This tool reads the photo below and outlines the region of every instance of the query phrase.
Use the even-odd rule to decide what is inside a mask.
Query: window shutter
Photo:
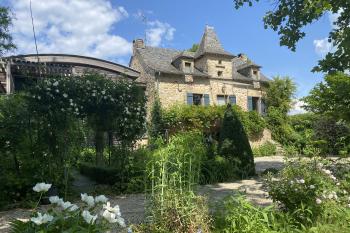
[[[232,95],[234,96],[229,96],[229,103],[232,105],[236,105],[236,96]]]
[[[265,100],[263,99],[261,99],[261,112],[264,116],[266,113],[266,107]]]
[[[248,111],[253,111],[253,97],[251,96],[246,97],[249,99],[247,99],[248,101]]]
[[[204,94],[204,104],[205,106],[209,106],[210,105],[210,101],[209,94]]]
[[[193,93],[187,93],[187,104],[189,105],[193,105]]]

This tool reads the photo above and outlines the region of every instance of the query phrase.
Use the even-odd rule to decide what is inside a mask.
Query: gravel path
[[[228,183],[221,183],[213,185],[209,185],[201,186],[198,191],[200,194],[208,196],[209,203],[214,203],[220,200],[226,196],[238,191],[245,192],[247,198],[255,204],[264,206],[271,204],[271,200],[266,197],[267,193],[265,190],[261,179],[258,176],[257,178]],[[132,194],[128,195],[109,197],[113,205],[118,204],[122,212],[123,217],[126,219],[127,223],[139,223],[144,219],[145,197],[143,194]],[[9,211],[0,212],[0,233],[8,233],[9,228],[8,223],[13,218],[24,220],[28,219],[29,215],[31,214],[31,210],[25,209],[17,209]],[[273,156],[269,157],[263,157],[255,158],[256,170],[257,173],[261,173],[268,168],[274,168],[279,169],[283,167],[283,157],[279,156]]]

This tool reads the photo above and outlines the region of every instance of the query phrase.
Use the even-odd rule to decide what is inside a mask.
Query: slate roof
[[[151,68],[155,71],[164,72],[162,73],[178,74],[182,75],[185,73],[177,68],[171,63],[175,60],[173,59],[180,56],[183,52],[181,51],[170,49],[154,47],[146,46],[145,48],[137,49],[137,52],[139,52],[144,62],[147,66]],[[202,72],[195,68],[192,74],[196,76],[203,76],[207,77],[208,75]],[[187,55],[192,53],[186,52]]]
[[[232,66],[233,80],[240,82],[245,82],[252,83],[253,79],[242,74],[237,71],[247,67],[252,66],[261,67],[250,61],[245,61],[238,57],[236,57],[230,53],[225,51],[222,47],[219,41],[213,28],[207,26],[199,47],[197,52],[181,51],[172,49],[155,47],[146,46],[141,48],[137,48],[135,56],[139,56],[141,59],[143,64],[149,68],[156,72],[166,73],[171,74],[184,75],[185,73],[181,70],[174,66],[174,61],[180,58],[185,58],[194,59],[194,60],[207,53],[223,55],[227,56],[232,57]],[[191,74],[195,76],[205,77],[209,77],[208,74],[195,68]],[[260,81],[265,82],[269,82],[268,78],[262,74],[260,74]]]
[[[234,57],[232,54],[224,50],[215,32],[213,27],[206,26],[205,31],[202,38],[198,49],[196,52],[195,57],[197,58],[207,53],[212,54],[226,55],[227,56]]]

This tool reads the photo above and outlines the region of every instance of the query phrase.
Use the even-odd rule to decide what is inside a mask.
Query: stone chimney
[[[143,40],[144,39],[136,39],[134,40],[133,41],[133,54],[135,54],[136,49],[145,48],[145,44]]]
[[[246,54],[241,53],[239,54],[238,55],[238,56],[242,61],[247,62],[248,60],[248,58]]]

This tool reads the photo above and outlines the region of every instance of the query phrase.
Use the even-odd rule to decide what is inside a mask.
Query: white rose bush
[[[112,206],[107,197],[101,195],[94,197],[85,193],[81,195],[81,204],[74,204],[68,201],[65,201],[58,196],[53,196],[49,197],[50,204],[50,208],[44,213],[37,210],[38,205],[36,206],[32,215],[28,221],[15,220],[11,222],[11,232],[16,233],[30,232],[50,233],[63,232],[86,233],[109,232],[119,232],[123,229],[126,229],[125,221],[122,217],[120,209],[118,205]],[[40,193],[39,204],[42,197],[42,195],[50,189],[51,184],[41,183],[37,183],[33,188],[34,191]]]
[[[350,190],[349,175],[350,164],[346,160],[342,161],[333,161],[325,159],[314,158],[313,160],[303,159],[296,161],[287,161],[285,168],[280,171],[276,178],[269,173],[267,180],[269,194],[281,209],[293,214],[302,223],[311,222],[320,217],[325,216],[335,216],[335,214],[329,212],[338,212],[343,208],[349,208],[350,200]]]

